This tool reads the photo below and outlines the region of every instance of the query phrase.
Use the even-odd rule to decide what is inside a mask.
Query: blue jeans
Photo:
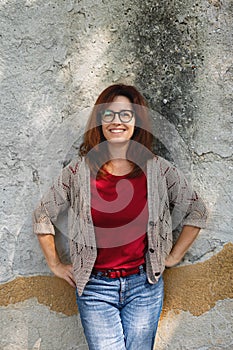
[[[162,307],[164,293],[162,275],[157,284],[151,285],[147,280],[146,272],[141,269],[139,274],[114,279],[110,279],[101,275],[101,272],[96,276],[92,274],[81,296],[76,293],[78,306],[82,323],[87,341],[90,350],[152,350]]]

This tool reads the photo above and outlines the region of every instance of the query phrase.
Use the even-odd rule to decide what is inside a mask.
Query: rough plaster
[[[65,316],[50,310],[45,306],[38,303],[36,299],[31,299],[26,301],[0,308],[0,317],[1,325],[0,336],[0,350],[87,350],[88,348],[86,344],[80,322],[79,316]],[[194,316],[188,312],[182,312],[178,314],[171,310],[160,322],[155,344],[155,350],[231,350],[233,345],[232,332],[232,300],[227,299],[218,302],[214,308],[198,317]]]
[[[32,234],[31,213],[40,196],[63,165],[75,151],[80,141],[88,111],[101,90],[113,82],[134,83],[147,98],[151,109],[158,111],[154,116],[155,127],[160,123],[159,114],[171,123],[186,146],[178,160],[173,156],[176,152],[176,143],[166,148],[162,139],[157,140],[157,152],[183,166],[183,158],[187,160],[184,168],[191,177],[193,184],[204,197],[210,209],[210,217],[208,228],[202,232],[181,265],[191,265],[195,262],[204,262],[222,250],[225,243],[232,241],[232,101],[233,81],[232,36],[233,8],[231,0],[165,1],[147,0],[143,1],[87,0],[48,1],[36,0],[0,1],[0,101],[1,105],[0,132],[0,189],[1,193],[0,210],[0,282],[4,283],[20,276],[48,274],[48,270],[36,239]],[[203,322],[185,312],[174,318],[174,324],[182,323],[182,319],[195,320],[197,329]],[[192,349],[218,349],[216,342],[211,345],[198,345]],[[188,344],[189,338],[183,326],[180,334],[183,344]],[[66,318],[73,332],[76,326],[70,318]],[[216,323],[220,322],[221,314],[215,312]],[[59,323],[59,316],[53,312],[54,320]],[[33,312],[33,306],[29,302],[28,313]],[[209,295],[208,287],[203,293],[204,298]],[[224,268],[229,265],[227,261],[220,262]],[[5,343],[5,349],[13,349],[10,344]],[[207,321],[214,316],[206,312]],[[8,303],[13,302],[9,290]],[[66,248],[61,252],[66,260]],[[178,304],[171,304],[170,309],[176,308]],[[7,324],[0,331],[7,332]],[[202,324],[207,333],[208,327]],[[42,315],[48,315],[43,310]],[[202,279],[206,280],[203,272]]]
[[[178,314],[173,311],[171,311],[161,320],[157,336],[155,350],[218,350],[222,349],[229,350],[233,349],[232,326],[232,319],[233,301],[228,299],[218,302],[214,308],[200,316],[196,317],[187,312],[182,312]]]
[[[46,306],[39,304],[35,298],[22,302],[18,303],[13,306],[4,307],[0,309],[0,319],[1,323],[0,338],[0,349],[3,350],[72,350],[87,350],[86,342],[84,337],[79,318],[77,316],[67,317],[62,314],[51,311]]]

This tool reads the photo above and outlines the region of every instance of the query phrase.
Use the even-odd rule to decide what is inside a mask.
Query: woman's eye
[[[112,117],[113,115],[113,113],[109,111],[106,111],[104,114],[105,117]]]
[[[130,113],[126,111],[122,111],[124,112],[121,112],[121,115],[125,117],[129,117],[130,115]]]

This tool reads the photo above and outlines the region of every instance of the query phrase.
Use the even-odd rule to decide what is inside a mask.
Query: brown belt
[[[92,274],[97,275],[99,275],[110,278],[114,278],[125,277],[131,275],[140,273],[141,271],[145,271],[145,265],[144,265],[137,266],[139,267],[128,269],[120,269],[116,270],[112,269],[95,269],[95,267],[92,271]]]

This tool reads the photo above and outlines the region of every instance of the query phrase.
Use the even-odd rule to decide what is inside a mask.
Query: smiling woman
[[[66,166],[50,190],[42,199],[40,204],[34,213],[34,230],[37,234],[49,266],[54,273],[76,288],[77,302],[84,330],[90,350],[102,350],[106,349],[117,350],[152,350],[163,302],[163,272],[165,268],[178,264],[196,237],[201,227],[205,227],[207,214],[203,201],[190,186],[182,173],[167,161],[153,153],[153,139],[145,100],[135,87],[124,85],[111,85],[100,94],[90,116],[82,144],[79,150],[79,156]],[[72,265],[66,265],[61,262],[57,253],[54,238],[54,225],[60,213],[68,209],[70,249]],[[182,230],[176,243],[172,248],[172,221],[175,213],[182,223]]]
[[[106,88],[98,97],[86,127],[86,131],[84,137],[84,141],[80,147],[80,155],[85,157],[91,169],[98,175],[103,173],[103,164],[107,169],[115,163],[115,174],[122,174],[122,168],[126,166],[127,172],[130,172],[130,177],[138,176],[146,166],[146,161],[154,157],[153,150],[153,138],[150,120],[146,101],[135,87],[121,84],[116,84]],[[127,162],[123,161],[127,158]],[[109,162],[110,158],[113,161]]]

